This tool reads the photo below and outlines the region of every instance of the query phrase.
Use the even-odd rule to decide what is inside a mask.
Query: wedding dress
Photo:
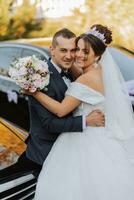
[[[134,200],[134,166],[126,151],[124,143],[119,138],[113,137],[119,131],[118,122],[112,118],[112,125],[110,128],[104,127],[88,127],[82,132],[63,133],[59,136],[47,158],[44,164],[38,180],[36,191],[35,200]],[[89,114],[92,110],[99,109],[105,113],[105,108],[106,98],[100,93],[78,82],[73,82],[67,91],[66,94],[74,97],[82,101],[81,105],[75,110],[74,115],[76,116]]]

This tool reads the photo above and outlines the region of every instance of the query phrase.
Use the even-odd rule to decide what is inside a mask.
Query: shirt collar
[[[52,59],[51,58],[51,62],[58,72],[61,73],[62,69],[57,65],[54,63]]]

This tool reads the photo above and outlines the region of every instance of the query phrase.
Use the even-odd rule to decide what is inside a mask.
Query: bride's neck
[[[91,65],[89,66],[84,69],[83,68],[83,73],[87,73],[88,72],[94,68],[94,65]]]
[[[83,73],[86,73],[94,69],[96,69],[96,70],[101,68],[101,67],[98,63],[97,67],[93,66],[95,65],[93,64],[89,66],[84,69],[83,68]]]

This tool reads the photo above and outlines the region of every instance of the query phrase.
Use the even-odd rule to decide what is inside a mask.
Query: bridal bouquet
[[[22,90],[27,90],[32,93],[36,91],[36,90],[40,90],[46,87],[49,83],[50,73],[48,69],[48,66],[46,62],[39,59],[34,55],[33,56],[29,56],[17,59],[17,60],[12,63],[10,68],[9,71],[9,76],[15,81],[17,85],[19,85]]]

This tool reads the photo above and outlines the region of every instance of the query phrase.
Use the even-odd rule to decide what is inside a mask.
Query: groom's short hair
[[[75,33],[74,33],[70,30],[66,28],[62,28],[64,29],[61,29],[54,34],[52,41],[52,46],[56,47],[54,46],[58,45],[57,39],[60,35],[61,36],[64,38],[70,39],[76,37]]]

